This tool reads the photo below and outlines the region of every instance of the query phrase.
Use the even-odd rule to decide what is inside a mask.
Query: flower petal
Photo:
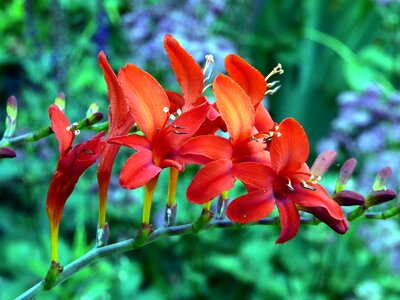
[[[233,144],[235,144],[251,137],[252,128],[254,124],[255,116],[255,112],[252,104],[249,98],[238,84],[226,75],[220,74],[214,80],[213,88],[216,99],[216,103],[223,120],[225,121],[227,128]]]
[[[292,118],[284,119],[279,126],[278,134],[275,134],[271,143],[270,150],[272,166],[273,170],[277,173],[285,172],[290,173],[294,172],[301,168],[308,158],[309,152],[309,145],[307,136],[303,128],[297,121]]]
[[[254,125],[258,132],[263,133],[274,130],[276,125],[277,125],[272,119],[269,113],[265,107],[263,105],[259,105],[256,110],[255,124]]]
[[[182,96],[176,92],[168,90],[165,90],[166,93],[168,97],[170,105],[170,113],[175,114],[179,108],[180,109],[182,110],[182,108],[185,102]]]
[[[127,159],[123,167],[120,176],[120,182],[121,186],[127,189],[134,189],[144,185],[161,172],[162,168],[159,167],[153,164],[152,156],[152,152],[147,150],[143,150],[137,152]]]
[[[324,222],[325,223],[339,234],[343,234],[348,230],[349,226],[347,219],[343,217],[343,218],[339,220],[332,217],[326,209],[322,207],[311,207],[313,208],[308,208],[307,211],[308,212],[312,214],[317,218]]]
[[[105,54],[102,50],[98,56],[98,61],[103,71],[105,80],[106,80],[108,92],[108,96],[110,104],[109,111],[109,136],[120,135],[128,133],[134,122],[134,118],[130,115],[129,110],[125,96],[120,84],[116,76],[108,62]]]
[[[194,137],[185,142],[180,149],[180,155],[203,156],[211,160],[225,159],[231,158],[232,152],[232,146],[230,142],[224,138],[218,136],[210,135],[203,135]]]
[[[68,120],[64,113],[60,110],[58,106],[52,103],[48,110],[51,121],[51,126],[57,140],[58,140],[59,146],[60,157],[65,157],[66,153],[71,147],[75,137],[73,131],[66,129],[71,125]]]
[[[129,147],[139,151],[142,150],[151,150],[151,146],[149,141],[144,137],[136,134],[128,134],[130,135],[116,136],[118,137],[109,138],[107,141],[108,143],[121,145]]]
[[[169,100],[164,90],[154,77],[134,65],[129,64],[120,70],[119,75],[120,81],[127,100],[127,103],[139,127],[144,133],[150,142],[151,142],[157,133],[165,124],[169,116],[165,111],[165,109],[169,109]]]
[[[275,201],[273,197],[272,192],[265,192],[257,190],[244,195],[237,198],[230,203],[227,209],[227,216],[230,220],[241,223],[248,223],[257,221],[262,219],[266,217],[271,214],[274,208]]]
[[[303,207],[307,212],[309,208],[319,207],[324,208],[331,217],[337,220],[343,220],[344,216],[343,212],[340,206],[332,199],[321,185],[317,184],[306,183],[316,189],[312,190],[304,188],[297,182],[292,183],[295,192],[288,192],[286,196],[290,201]]]
[[[249,96],[254,107],[257,107],[264,97],[267,89],[267,87],[264,76],[257,70],[249,64],[242,58],[233,54],[229,54],[225,59],[225,67],[229,76],[237,83],[238,83],[248,96]]]
[[[186,103],[184,104],[191,106],[196,104],[197,100],[201,97],[204,85],[203,80],[204,80],[204,76],[200,66],[196,62],[193,58],[170,34],[166,34],[164,38],[164,46],[170,60],[171,65],[174,72],[177,80],[181,87],[182,93]]]
[[[225,159],[221,159],[208,164],[204,167],[194,176],[193,180],[189,186],[186,195],[188,200],[193,203],[202,204],[212,200],[214,198],[223,192],[229,190],[233,187],[235,180],[232,174],[232,164],[231,160]]]
[[[283,243],[293,238],[297,234],[300,224],[300,220],[299,213],[294,203],[289,200],[285,198],[281,198],[276,200],[276,205],[277,205],[280,217],[281,229],[280,235],[276,243],[278,244]]]
[[[256,188],[262,190],[272,190],[275,176],[276,176],[271,167],[267,166],[263,164],[252,162],[242,162],[244,163],[234,164],[233,169],[233,176],[241,181],[245,184]]]

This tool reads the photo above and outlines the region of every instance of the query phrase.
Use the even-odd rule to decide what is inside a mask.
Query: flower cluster
[[[340,233],[346,232],[348,224],[340,207],[318,183],[321,174],[313,174],[306,163],[309,153],[308,139],[301,125],[291,117],[277,124],[261,103],[265,95],[274,92],[270,88],[277,83],[267,83],[271,75],[284,72],[279,65],[266,77],[237,55],[226,55],[225,64],[228,75],[218,74],[211,85],[217,102],[210,104],[204,94],[207,70],[212,61],[210,56],[203,70],[186,50],[170,35],[165,35],[164,46],[182,93],[164,90],[154,77],[136,66],[129,64],[119,70],[117,82],[125,96],[126,104],[142,134],[131,134],[108,138],[109,143],[126,146],[137,150],[123,165],[119,181],[124,188],[133,189],[145,185],[145,196],[142,223],[148,227],[149,223],[152,198],[161,169],[169,168],[171,173],[170,188],[167,203],[167,210],[175,206],[174,193],[179,172],[183,172],[186,164],[193,163],[205,165],[194,177],[187,190],[187,198],[191,203],[204,204],[205,209],[209,211],[209,203],[216,197],[227,193],[238,179],[246,186],[248,193],[232,201],[227,208],[228,219],[242,223],[257,221],[271,214],[276,204],[279,212],[282,231],[277,243],[282,243],[294,237],[298,230],[300,222],[299,210],[309,212]],[[219,130],[227,131],[229,139],[214,134]]]
[[[266,77],[237,55],[227,55],[224,61],[227,75],[218,74],[210,84],[213,55],[207,55],[203,69],[172,35],[167,34],[164,38],[164,44],[172,69],[181,88],[181,93],[164,89],[154,77],[133,64],[128,64],[119,70],[118,75],[114,73],[102,51],[98,58],[107,84],[110,103],[107,143],[102,139],[104,132],[72,148],[73,139],[79,132],[76,124],[70,125],[62,110],[54,103],[49,109],[52,128],[59,143],[60,158],[48,193],[46,207],[50,223],[53,269],[59,272],[57,247],[58,231],[64,205],[82,173],[99,158],[97,173],[99,189],[99,214],[97,246],[104,246],[107,242],[109,229],[106,220],[107,195],[113,163],[121,145],[136,150],[125,162],[120,174],[120,185],[127,189],[145,188],[141,233],[149,233],[153,230],[150,221],[152,200],[161,170],[170,169],[170,179],[166,207],[165,226],[172,226],[176,210],[175,195],[179,173],[184,172],[186,164],[198,164],[203,166],[194,177],[185,194],[189,202],[203,205],[203,221],[209,221],[211,200],[220,195],[224,203],[218,217],[223,218],[225,213],[230,220],[241,223],[255,222],[269,216],[276,206],[280,217],[281,231],[277,243],[283,243],[293,238],[299,229],[301,210],[310,213],[339,233],[344,234],[348,228],[348,223],[339,204],[324,189],[318,182],[334,160],[336,152],[332,151],[323,154],[310,170],[306,162],[309,155],[309,145],[306,133],[300,124],[293,118],[288,118],[279,123],[275,122],[261,102],[267,94],[273,94],[279,87],[276,82],[268,82],[272,75],[284,73],[280,64]],[[233,188],[236,180],[242,181],[248,192],[228,204],[228,191]],[[203,92],[212,85],[215,103],[211,104]],[[227,132],[228,138],[217,135],[221,131]],[[335,198],[343,200],[347,196],[342,193]],[[139,132],[129,133],[133,128],[140,128]]]

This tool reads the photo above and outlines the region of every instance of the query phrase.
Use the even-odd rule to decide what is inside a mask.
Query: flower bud
[[[387,166],[380,171],[376,177],[372,187],[373,191],[387,190],[386,189],[386,184],[391,174],[391,168]]]
[[[335,192],[338,193],[345,189],[346,185],[352,174],[356,166],[357,162],[357,160],[353,158],[352,158],[345,161],[340,170],[339,176],[335,187]]]
[[[57,96],[54,102],[60,109],[60,110],[64,112],[65,108],[65,94],[62,92],[60,92]]]
[[[17,101],[15,97],[14,96],[10,96],[7,101],[6,112],[7,114],[5,123],[5,127],[4,138],[11,138],[15,131],[16,127],[17,111],[18,113],[17,106]]]
[[[334,162],[336,159],[336,151],[332,150],[327,150],[318,155],[311,168],[311,173],[312,175],[310,181],[313,183],[317,183],[322,176],[324,175]]]
[[[95,102],[91,104],[88,109],[86,113],[86,117],[88,118],[93,115],[99,111],[99,107],[98,103]]]
[[[343,206],[364,205],[365,203],[365,198],[362,194],[348,190],[344,190],[342,191],[334,194],[332,198],[341,206]]]
[[[374,191],[367,196],[366,205],[368,207],[369,207],[385,203],[394,199],[397,197],[397,193],[394,190],[388,189],[384,190],[382,190]]]
[[[16,156],[16,155],[15,151],[11,148],[7,147],[0,147],[0,158],[12,158]]]

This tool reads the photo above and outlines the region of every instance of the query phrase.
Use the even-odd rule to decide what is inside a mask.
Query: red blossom
[[[236,199],[228,206],[227,215],[231,220],[243,223],[253,222],[268,216],[272,211],[275,204],[278,208],[281,224],[281,233],[277,243],[282,243],[288,241],[296,235],[300,224],[298,209],[310,212],[327,224],[338,233],[347,232],[348,224],[339,205],[329,196],[322,186],[309,180],[311,173],[306,163],[309,153],[309,146],[307,137],[301,125],[292,118],[287,118],[280,124],[278,133],[272,139],[270,147],[271,165],[249,162],[245,162],[234,166],[233,171],[234,176],[255,189],[247,194]]]
[[[182,144],[194,135],[204,121],[209,109],[208,103],[204,103],[195,107],[192,109],[183,113],[179,116],[175,116],[170,113],[170,103],[167,94],[158,82],[148,73],[133,65],[128,65],[120,70],[119,76],[122,87],[127,98],[128,104],[133,114],[138,126],[144,134],[144,136],[133,134],[109,139],[109,142],[130,147],[137,150],[126,162],[121,172],[120,179],[121,186],[132,190],[145,184],[160,173],[163,168],[173,167],[181,171],[184,169],[184,162],[179,154],[179,150]]]
[[[98,134],[89,140],[72,147],[76,131],[70,123],[62,111],[54,104],[49,107],[49,113],[52,129],[58,141],[60,157],[47,194],[46,205],[46,209],[49,220],[53,240],[53,234],[57,234],[59,224],[61,219],[64,206],[68,198],[72,192],[79,178],[85,170],[95,162],[103,150],[105,143],[102,137],[105,133],[103,132]],[[53,252],[53,259],[57,261],[57,255]]]

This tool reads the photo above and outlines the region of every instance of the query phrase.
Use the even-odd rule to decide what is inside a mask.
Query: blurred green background
[[[380,92],[372,101],[384,105],[391,99],[396,103],[400,82],[400,1],[358,0],[301,1],[259,0],[119,1],[13,0],[0,3],[0,120],[5,118],[5,104],[8,96],[16,95],[19,106],[17,135],[49,125],[47,109],[61,90],[66,96],[66,113],[71,121],[80,120],[92,102],[97,102],[106,116],[108,103],[106,85],[97,62],[97,53],[103,49],[115,71],[128,62],[136,64],[153,74],[169,89],[178,89],[162,44],[163,35],[170,32],[202,65],[204,54],[211,53],[216,57],[214,73],[223,72],[223,56],[233,52],[243,57],[266,75],[279,62],[284,66],[285,74],[279,77],[282,88],[267,100],[273,119],[279,121],[288,116],[294,117],[302,123],[309,137],[314,158],[321,139],[329,137],[335,139],[334,124],[340,117],[340,97],[346,90],[360,96],[371,86],[379,86]],[[237,230],[212,229],[194,235],[165,239],[139,250],[110,257],[97,262],[48,293],[42,293],[37,299],[361,299],[400,299],[400,225],[398,217],[392,220],[353,222],[347,235],[339,236],[324,226],[302,226],[296,238],[283,245],[274,245],[280,229],[270,226],[255,226]],[[35,143],[16,146],[17,158],[0,160],[0,299],[12,299],[34,284],[45,275],[49,265],[49,244],[45,197],[58,157],[57,145],[53,136]],[[60,256],[62,264],[67,264],[93,247],[97,222],[97,201],[95,171],[93,166],[81,178],[64,211],[60,232]],[[118,186],[118,174],[124,161],[132,152],[123,148],[116,162],[109,195],[108,218],[111,229],[111,242],[132,237],[140,222],[143,190],[127,191]],[[195,220],[202,208],[187,203],[184,192],[197,168],[190,168],[181,178],[178,190],[178,223],[185,223]],[[168,174],[163,173],[161,182],[157,188],[152,217],[155,225],[162,223]],[[368,152],[368,147],[360,149],[360,165],[379,164],[378,152]],[[393,164],[399,161],[400,139],[394,138],[378,151],[394,153]],[[356,155],[338,142],[339,165],[350,155]],[[400,122],[394,114],[393,121],[384,123],[392,132]],[[328,175],[324,182],[332,187],[335,175]],[[358,101],[355,112],[364,110],[363,101]],[[89,138],[93,133],[84,131],[78,139]],[[359,185],[355,177],[354,188],[370,189]],[[368,174],[367,184],[372,184],[373,175]],[[394,180],[399,178],[400,170],[394,171]],[[359,131],[351,131],[352,139],[358,135]],[[0,123],[0,132],[4,132],[4,122]],[[376,137],[372,136],[369,143],[374,144]],[[240,186],[232,195],[241,193]]]

